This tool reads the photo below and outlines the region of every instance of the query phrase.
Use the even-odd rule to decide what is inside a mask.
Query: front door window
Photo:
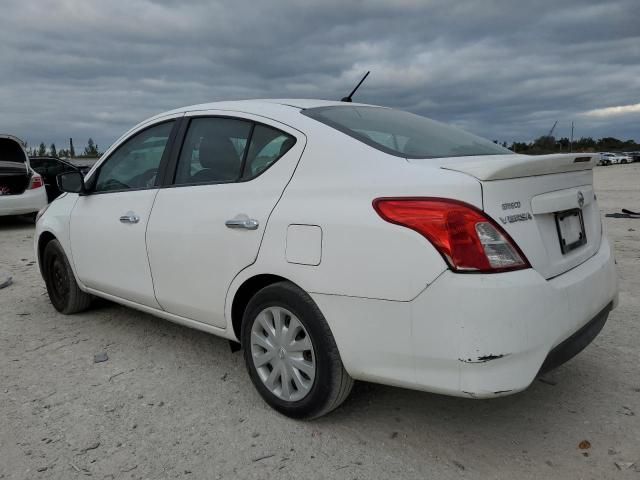
[[[101,192],[151,188],[157,185],[159,168],[174,122],[166,122],[147,129],[133,136],[118,147],[99,169],[94,191]]]

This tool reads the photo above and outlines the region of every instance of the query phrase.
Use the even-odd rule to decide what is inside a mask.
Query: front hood
[[[412,159],[407,161],[413,163],[436,161],[442,169],[451,170],[467,174],[481,181],[499,180],[544,175],[593,169],[596,163],[596,155],[575,153],[577,154],[554,154],[534,156],[516,154],[451,158],[445,159],[416,160]]]

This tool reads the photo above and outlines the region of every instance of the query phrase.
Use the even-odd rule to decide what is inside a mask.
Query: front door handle
[[[228,228],[237,229],[255,230],[259,227],[259,223],[256,219],[252,219],[245,215],[239,215],[235,218],[226,221],[225,224]]]
[[[119,217],[119,221],[122,223],[135,224],[139,222],[140,219],[141,218],[132,212],[128,212],[124,215]]]

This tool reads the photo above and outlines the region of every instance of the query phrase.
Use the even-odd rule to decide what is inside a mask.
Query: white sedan
[[[406,112],[375,106],[316,100],[255,100],[206,104],[178,109],[149,119],[120,137],[84,179],[75,172],[57,178],[64,192],[39,218],[35,240],[38,262],[54,308],[68,314],[85,310],[95,295],[240,343],[252,382],[268,404],[291,418],[317,417],[337,407],[349,395],[354,379],[472,398],[489,398],[522,391],[541,373],[572,358],[598,334],[617,301],[617,279],[611,247],[603,231],[591,174],[596,158],[583,154],[523,156],[460,130]]]
[[[613,163],[623,164],[632,163],[631,157],[626,153],[620,153],[616,154],[616,161]]]
[[[23,142],[15,136],[0,133],[0,216],[24,215],[35,214],[47,204],[47,198],[43,178],[32,168]]]

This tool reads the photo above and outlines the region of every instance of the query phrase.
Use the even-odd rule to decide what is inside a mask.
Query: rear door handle
[[[141,218],[132,212],[128,212],[124,215],[119,217],[119,221],[122,223],[135,224],[139,222],[140,219]]]
[[[225,225],[229,228],[233,229],[237,229],[256,230],[259,226],[259,221],[250,218],[245,215],[238,215],[236,218],[225,221]]]

